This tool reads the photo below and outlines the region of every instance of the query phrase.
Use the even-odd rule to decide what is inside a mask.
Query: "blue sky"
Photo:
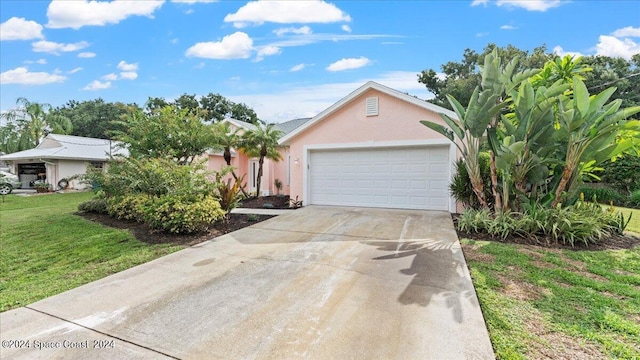
[[[416,74],[425,69],[438,69],[444,62],[460,60],[465,47],[480,51],[490,42],[503,46],[511,44],[528,51],[543,44],[558,53],[599,54],[629,58],[640,51],[640,1],[485,0],[453,1],[360,1],[330,2],[318,1],[252,2],[187,0],[175,1],[23,1],[1,0],[0,8],[0,112],[13,108],[18,97],[59,106],[70,100],[88,100],[100,97],[108,101],[135,102],[142,105],[149,96],[173,99],[184,93],[200,95],[219,93],[233,101],[247,103],[265,121],[278,122],[318,113],[370,79],[422,98],[431,97],[424,86],[418,83]]]

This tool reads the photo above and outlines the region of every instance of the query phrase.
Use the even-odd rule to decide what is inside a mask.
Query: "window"
[[[377,116],[378,114],[378,97],[371,97],[366,99],[366,116]]]
[[[91,168],[98,169],[102,170],[104,166],[104,162],[94,161],[92,161],[89,164]]]

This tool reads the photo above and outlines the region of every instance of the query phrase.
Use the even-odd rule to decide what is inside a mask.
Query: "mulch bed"
[[[574,250],[591,250],[595,251],[606,250],[631,249],[640,246],[640,237],[627,233],[623,236],[619,235],[613,235],[602,239],[599,243],[587,245],[581,242],[577,242],[573,247],[571,245],[558,243],[550,239],[548,242],[541,238],[537,240],[515,236],[511,236],[505,239],[494,237],[486,233],[470,233],[457,230],[457,219],[460,214],[452,214],[452,218],[455,226],[457,234],[460,239],[464,238],[476,240],[501,242],[502,243],[510,243],[530,245],[540,246],[550,248]]]
[[[274,217],[273,215],[258,215],[236,214],[230,214],[228,221],[215,223],[213,227],[206,232],[180,235],[167,233],[152,229],[146,224],[137,222],[120,220],[113,218],[106,214],[86,213],[78,212],[77,215],[89,220],[114,228],[129,230],[134,237],[140,241],[150,244],[160,244],[167,243],[179,245],[191,246],[213,238],[260,222],[268,219]]]
[[[241,201],[238,207],[242,208],[267,209],[290,209],[289,203],[289,199],[290,199],[288,195],[273,195],[269,196],[265,196],[246,199]]]

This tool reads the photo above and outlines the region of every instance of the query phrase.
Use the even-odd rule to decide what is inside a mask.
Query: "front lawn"
[[[632,249],[596,251],[553,249],[529,245],[519,245],[488,241],[461,239],[463,249],[481,305],[496,355],[499,359],[594,358],[614,358],[635,359],[640,357],[640,246]],[[640,234],[640,211],[621,208],[625,212],[634,212],[629,230]]]
[[[172,244],[148,244],[137,240],[127,231],[107,227],[87,220],[73,214],[77,209],[79,203],[89,200],[93,193],[72,193],[70,194],[54,194],[24,197],[13,195],[6,196],[4,202],[0,201],[0,312],[16,308],[126,269],[141,264],[183,248]]]

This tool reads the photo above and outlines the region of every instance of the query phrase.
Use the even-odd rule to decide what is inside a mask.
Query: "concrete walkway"
[[[494,357],[481,312],[449,214],[444,212],[325,207],[311,206],[285,214],[21,308],[0,314],[0,336],[3,343],[2,358],[146,359],[151,358],[216,359],[490,359]],[[4,340],[29,341],[30,348],[15,349],[16,344]]]

